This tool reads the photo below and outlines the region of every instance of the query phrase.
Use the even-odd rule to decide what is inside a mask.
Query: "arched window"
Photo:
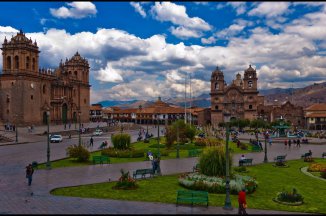
[[[11,67],[11,56],[8,56],[7,59],[7,69],[9,69],[10,71]]]
[[[86,104],[86,99],[84,99],[84,104]]]
[[[33,58],[32,61],[32,70],[35,70],[35,58]]]
[[[248,87],[251,88],[252,88],[253,84],[253,82],[252,81],[248,81]]]
[[[249,105],[249,109],[252,109],[252,105]]]
[[[43,94],[46,94],[46,85],[44,83],[43,88]]]
[[[74,74],[77,78],[77,71],[74,71]]]
[[[70,76],[72,74],[70,70],[69,73]]]
[[[215,109],[218,110],[218,106],[216,104]]]
[[[216,91],[219,87],[218,83],[215,83],[215,89]]]
[[[14,61],[15,69],[19,69],[19,57],[17,56],[15,56]]]
[[[30,59],[27,55],[26,60],[26,69],[29,69],[30,65]]]
[[[33,95],[31,95],[31,100],[33,100]]]

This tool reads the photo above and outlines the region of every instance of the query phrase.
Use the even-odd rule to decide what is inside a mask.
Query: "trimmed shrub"
[[[294,187],[292,193],[284,190],[283,188],[283,191],[278,193],[277,196],[277,200],[284,202],[288,202],[292,203],[297,202],[302,202],[303,200],[303,198],[301,194],[298,194],[296,189]]]
[[[120,170],[121,174],[121,178],[120,176],[119,180],[113,188],[114,189],[126,189],[124,190],[130,189],[134,189],[138,188],[138,185],[137,185],[135,180],[129,176],[129,171],[125,173],[123,169]]]
[[[128,149],[130,148],[131,138],[129,134],[125,134],[121,133],[123,134],[115,134],[111,136],[111,140],[113,144],[114,148],[121,150]]]
[[[226,164],[225,151],[223,146],[218,146],[220,147],[211,147],[204,149],[203,153],[200,156],[199,162],[200,166],[200,172],[205,175],[210,176],[225,176],[226,174]],[[229,157],[229,167],[231,171],[232,163],[232,154],[230,154]]]
[[[86,162],[88,161],[90,156],[90,152],[84,147],[81,145],[74,145],[76,144],[69,146],[66,150],[68,156],[72,158],[76,158],[78,162]]]
[[[110,147],[109,148],[103,149],[101,152],[102,155],[105,155],[110,157],[127,158],[137,158],[144,157],[144,150],[133,150],[135,149],[120,150]]]

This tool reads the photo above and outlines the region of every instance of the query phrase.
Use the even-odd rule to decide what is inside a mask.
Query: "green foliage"
[[[325,169],[320,172],[320,176],[325,179],[326,179],[326,169]]]
[[[200,161],[199,159],[201,173],[208,176],[225,176],[226,174],[226,164],[225,149],[222,145],[218,147],[212,147],[206,148],[202,154],[200,156]],[[229,167],[231,170],[232,162],[232,156],[230,153],[229,158]]]
[[[247,150],[248,148],[248,146],[246,144],[242,143],[240,145],[240,149],[243,150]]]
[[[77,145],[73,144],[75,145],[70,145],[66,150],[68,156],[72,158],[76,158],[78,162],[88,162],[90,156],[90,152],[84,147],[81,145]]]
[[[283,191],[277,194],[277,198],[279,201],[288,202],[299,202],[303,201],[303,198],[301,194],[298,194],[296,189],[294,188],[293,187],[292,193],[284,190],[283,188]]]
[[[183,142],[183,143],[187,142],[187,138],[188,139],[192,142],[193,138],[194,139],[196,132],[196,130],[194,126],[189,124],[187,124],[182,120],[178,120],[171,125],[166,128],[166,144],[167,148],[171,148],[173,144],[177,141],[177,140],[179,136],[179,142]]]
[[[120,170],[121,174],[121,178],[120,176],[119,180],[113,188],[116,189],[134,189],[138,187],[135,180],[134,179],[130,177],[129,172],[130,171],[126,172],[125,173],[123,169]]]
[[[250,126],[250,120],[248,119],[232,119],[230,122],[230,127],[234,127],[243,128]]]
[[[121,150],[128,149],[130,148],[131,138],[129,134],[120,133],[118,134],[114,134],[111,136],[111,140],[113,144],[114,148]]]
[[[109,148],[103,149],[101,152],[102,155],[105,155],[110,157],[125,158],[137,158],[144,157],[144,150],[142,149],[137,150],[131,149],[129,149],[121,150],[110,147]]]
[[[287,126],[291,126],[291,123],[287,121],[286,123],[284,120],[277,119],[279,120],[274,120],[276,121],[271,122],[271,126],[276,126],[280,125],[281,122],[283,122],[283,125]]]
[[[206,139],[204,138],[195,138],[194,142],[195,146],[204,146],[205,148],[206,144]]]
[[[234,167],[234,171],[239,172],[246,172],[247,170],[246,166],[240,166],[238,167]]]
[[[253,128],[269,128],[270,126],[268,123],[261,119],[255,119],[250,122],[250,127]]]

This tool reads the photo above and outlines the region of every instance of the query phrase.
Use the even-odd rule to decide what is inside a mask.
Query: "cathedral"
[[[81,122],[89,121],[90,99],[89,70],[90,68],[87,60],[81,56],[78,52],[72,57],[64,62],[60,62],[58,68],[53,70],[47,69],[41,69],[39,66],[39,49],[36,41],[27,38],[24,33],[20,31],[9,40],[5,39],[2,45],[3,65],[2,72],[0,75],[0,120],[4,123],[11,123],[19,126],[47,124],[48,115],[51,123],[64,124],[79,122],[79,116]]]
[[[212,124],[217,124],[223,122],[227,122],[233,119],[247,119],[251,120],[257,118],[257,107],[264,104],[264,96],[258,96],[259,92],[257,89],[257,79],[258,81],[256,70],[249,65],[249,68],[244,71],[244,78],[242,79],[240,74],[238,73],[235,80],[229,85],[225,82],[223,73],[218,67],[212,72],[211,77],[211,120]]]

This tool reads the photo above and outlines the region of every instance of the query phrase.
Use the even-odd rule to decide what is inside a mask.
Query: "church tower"
[[[243,78],[244,84],[244,90],[247,91],[257,91],[257,79],[258,81],[256,70],[251,67],[251,65],[249,65],[249,68],[244,71],[244,80]]]
[[[224,76],[223,72],[220,70],[218,66],[217,66],[215,70],[212,72],[211,77],[211,94],[210,92],[211,98],[211,119],[212,123],[215,122],[221,122],[223,117],[222,114],[222,110],[224,109],[223,105],[223,101],[224,95],[223,97],[225,87],[225,83]]]
[[[39,60],[39,54],[40,52],[37,45],[36,40],[33,44],[32,40],[27,38],[21,29],[16,36],[12,37],[10,41],[8,42],[7,38],[5,38],[2,49],[1,47],[3,58],[3,73],[6,74],[29,73],[37,74],[39,66],[38,64]]]

